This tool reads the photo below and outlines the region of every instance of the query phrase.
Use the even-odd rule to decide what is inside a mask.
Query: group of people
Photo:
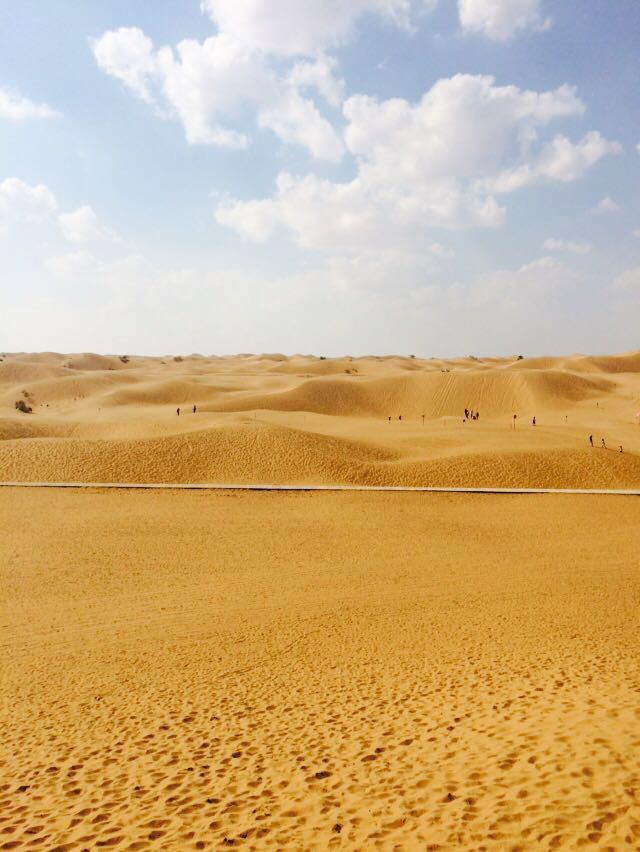
[[[601,447],[605,449],[608,449],[604,437],[602,437],[601,440]],[[593,435],[589,435],[589,442],[591,447],[592,447],[596,446],[594,444]],[[623,454],[623,446],[619,444],[619,452]]]
[[[466,408],[464,410],[464,420],[479,420],[479,412]],[[595,447],[594,442],[593,435],[589,435],[589,440],[590,446]],[[605,438],[601,437],[601,447],[607,449]],[[197,412],[197,407],[194,403],[192,410],[193,415]],[[536,426],[536,417],[533,416],[531,425]],[[177,407],[176,412],[179,417],[181,413],[181,408]],[[622,453],[623,449],[622,445],[619,445],[619,452]],[[402,415],[399,415],[397,420],[402,421]],[[515,426],[515,421],[518,415],[514,415],[514,428]],[[390,423],[392,419],[390,415],[388,419]],[[422,415],[423,419],[424,424],[424,415]]]

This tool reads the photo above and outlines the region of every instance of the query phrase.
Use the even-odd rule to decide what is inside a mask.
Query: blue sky
[[[640,310],[640,116],[639,61],[640,4],[633,0],[571,4],[539,0],[198,0],[24,1],[0,8],[0,347],[6,350],[104,351],[129,353],[274,351],[352,354],[396,352],[432,355],[615,351],[637,347]]]

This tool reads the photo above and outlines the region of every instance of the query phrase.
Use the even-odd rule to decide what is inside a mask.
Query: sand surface
[[[142,358],[92,355],[4,354],[0,363],[0,481],[349,483],[375,485],[613,488],[638,487],[640,481],[640,365],[640,351],[620,355],[531,358],[428,360],[393,357],[322,359],[310,356],[254,355],[227,357]],[[463,421],[465,407],[481,413],[479,421]],[[25,415],[14,408],[21,399],[34,410]],[[588,446],[592,434],[597,448]]]
[[[459,849],[640,848],[640,581],[637,498],[421,494],[74,491],[40,489],[0,490],[0,548],[2,676],[0,783],[0,849],[297,849]]]

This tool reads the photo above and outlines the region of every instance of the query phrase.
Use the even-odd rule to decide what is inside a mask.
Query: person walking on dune
[[[589,438],[590,446],[593,447],[594,447],[593,436],[594,435],[590,435]]]
[[[195,414],[197,410],[197,407],[194,403],[193,408],[193,414]]]
[[[176,410],[177,412],[177,416],[180,416],[180,408],[179,406]]]
[[[533,426],[537,425],[536,424],[536,418],[537,417],[533,416],[532,423]]]
[[[601,440],[601,447],[607,449],[604,437],[602,437]]]

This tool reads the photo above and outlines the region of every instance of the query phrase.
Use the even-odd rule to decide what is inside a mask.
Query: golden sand
[[[0,365],[0,480],[11,481],[346,483],[380,485],[637,488],[640,482],[640,351],[625,356],[430,360],[391,357],[324,359],[308,356],[261,355],[220,358],[125,358],[90,355],[4,355]],[[465,407],[481,413],[478,421],[463,421]],[[15,410],[17,399],[34,408],[30,415]]]
[[[3,749],[0,758],[0,850],[169,849],[506,849],[640,848],[640,498],[418,494],[75,491],[0,489],[0,537]],[[47,354],[0,356],[0,480],[636,488],[640,487],[640,353],[603,357],[424,360],[408,358],[327,359],[279,356],[127,358]],[[481,412],[479,421],[463,421],[464,407]],[[33,413],[15,410],[20,399]]]
[[[77,491],[3,488],[0,492],[3,684],[0,778],[0,849],[285,849],[459,849],[640,848],[640,636],[639,498],[420,494]]]

